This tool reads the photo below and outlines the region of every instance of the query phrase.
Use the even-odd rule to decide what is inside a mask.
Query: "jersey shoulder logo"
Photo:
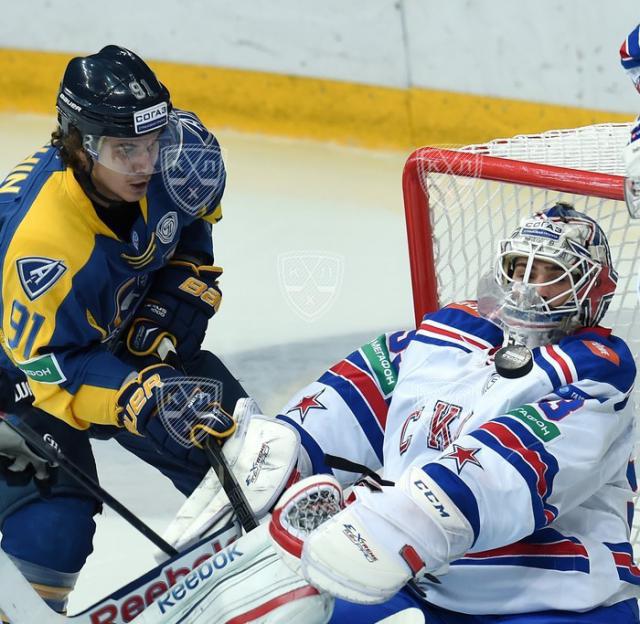
[[[620,358],[617,353],[608,347],[598,342],[590,340],[582,340],[583,344],[595,355],[609,361],[615,365],[620,367]]]
[[[156,234],[158,238],[162,243],[167,244],[171,243],[174,239],[178,228],[178,216],[176,211],[170,211],[163,216],[159,221],[156,227]]]
[[[35,300],[54,285],[66,271],[67,267],[63,261],[44,257],[25,257],[17,260],[17,270],[20,281],[25,292],[31,301]]]

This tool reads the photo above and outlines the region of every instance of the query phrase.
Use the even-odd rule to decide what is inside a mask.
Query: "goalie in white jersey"
[[[635,476],[631,460],[634,420],[630,396],[637,368],[626,344],[599,324],[615,291],[617,279],[604,233],[593,220],[562,203],[524,221],[511,237],[502,241],[494,268],[481,283],[478,301],[458,302],[426,315],[416,331],[384,334],[348,356],[294,396],[277,418],[299,433],[296,470],[305,478],[284,492],[271,518],[270,533],[282,555],[312,586],[337,598],[331,622],[368,624],[413,606],[428,623],[637,623],[640,576],[629,541]],[[250,488],[260,470],[275,467],[274,439],[242,446],[234,469],[250,500],[257,494]],[[369,476],[356,488],[341,512],[341,487],[351,485],[363,470],[335,460],[337,455],[384,475],[382,485]],[[184,519],[198,511],[211,515],[196,494],[185,506],[182,527],[174,525],[172,539],[189,534],[200,520],[185,531]],[[293,462],[281,461],[285,468],[274,482],[270,504],[262,493],[262,514],[288,482]],[[269,582],[256,573],[255,583]]]

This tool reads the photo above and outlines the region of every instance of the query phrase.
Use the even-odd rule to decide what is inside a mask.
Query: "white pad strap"
[[[281,421],[255,413],[256,405],[251,399],[240,399],[233,414],[238,425],[237,431],[223,447],[223,452],[228,464],[241,487],[256,516],[260,519],[272,508],[295,470],[300,458],[302,449],[298,432],[291,426]],[[164,534],[164,539],[180,551],[225,524],[234,511],[214,471],[210,470],[199,485],[185,502]]]

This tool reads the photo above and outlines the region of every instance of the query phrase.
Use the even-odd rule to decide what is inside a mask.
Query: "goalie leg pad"
[[[188,613],[190,622],[194,624],[228,624],[232,622],[271,624],[283,624],[293,622],[304,622],[308,624],[326,624],[330,619],[334,602],[332,597],[312,587],[301,577],[293,572],[283,562],[271,543],[266,525],[261,525],[203,563],[181,582],[174,586],[140,615],[140,624],[149,624],[161,621],[181,621]]]

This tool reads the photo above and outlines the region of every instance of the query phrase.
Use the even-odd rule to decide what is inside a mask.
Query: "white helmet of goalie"
[[[531,347],[554,342],[582,327],[599,325],[616,290],[617,275],[612,265],[609,245],[603,231],[594,220],[574,209],[572,205],[561,202],[524,220],[509,238],[500,241],[497,260],[493,272],[481,279],[478,294],[479,312],[502,327],[511,341]]]

